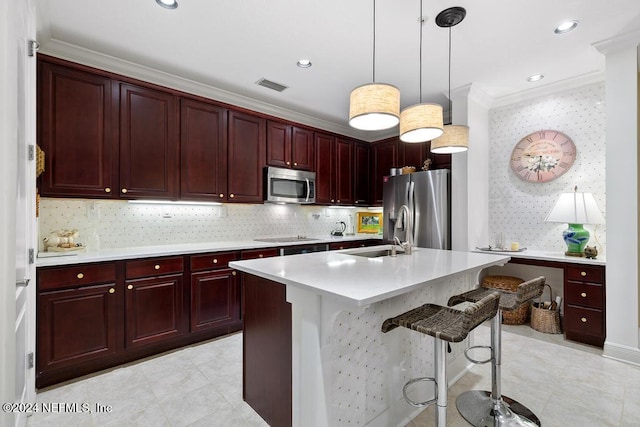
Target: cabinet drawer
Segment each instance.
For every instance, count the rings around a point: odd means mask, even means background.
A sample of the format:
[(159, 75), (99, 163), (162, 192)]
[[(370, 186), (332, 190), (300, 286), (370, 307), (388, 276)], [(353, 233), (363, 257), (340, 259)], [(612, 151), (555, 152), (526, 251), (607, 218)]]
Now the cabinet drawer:
[(133, 261), (128, 261), (126, 264), (126, 277), (127, 279), (161, 275), (176, 273), (181, 273), (183, 270), (183, 257), (173, 257), (169, 258), (161, 258)]
[(584, 281), (596, 283), (603, 283), (604, 278), (603, 269), (599, 267), (575, 266), (568, 266), (565, 273), (566, 275), (566, 279), (569, 280)]
[(246, 259), (264, 258), (278, 256), (280, 251), (276, 248), (268, 248), (270, 249), (265, 249), (245, 250), (241, 252), (241, 259), (245, 260)]
[(565, 315), (564, 319), (565, 323), (565, 330), (584, 334), (600, 336), (604, 334), (603, 319), (603, 314), (602, 310), (590, 309), (592, 308), (578, 307), (567, 304), (565, 307)]
[(567, 304), (582, 306), (598, 309), (603, 309), (603, 289), (601, 285), (567, 281), (565, 291), (565, 299)]
[(89, 264), (44, 270), (38, 269), (38, 275), (39, 290), (48, 290), (82, 286), (84, 285), (108, 282), (114, 282), (116, 279), (116, 274), (115, 263), (110, 263), (106, 264)]
[(224, 252), (222, 253), (213, 253), (191, 256), (190, 261), (191, 271), (193, 272), (197, 271), (227, 268), (229, 262), (239, 259), (239, 252)]

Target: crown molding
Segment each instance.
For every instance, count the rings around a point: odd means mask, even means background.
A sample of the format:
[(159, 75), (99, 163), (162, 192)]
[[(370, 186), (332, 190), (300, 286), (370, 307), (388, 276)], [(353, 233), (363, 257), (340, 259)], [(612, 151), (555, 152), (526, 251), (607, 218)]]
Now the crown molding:
[(605, 76), (604, 71), (596, 71), (555, 82), (549, 84), (503, 96), (494, 98), (490, 108), (501, 107), (525, 101), (544, 96), (552, 95), (560, 92), (585, 86), (596, 83), (604, 82)]
[[(324, 130), (330, 132), (369, 142), (380, 140), (386, 137), (386, 133), (373, 133), (360, 131), (343, 124), (315, 117), (235, 93), (173, 74), (75, 45), (52, 38), (42, 43), (39, 52), (56, 57), (133, 78), (192, 94), (201, 96), (221, 102)], [(398, 133), (397, 128), (391, 137)]]
[(637, 48), (640, 44), (640, 29), (635, 29), (637, 30), (630, 31), (592, 44), (599, 52), (605, 55), (629, 48)]

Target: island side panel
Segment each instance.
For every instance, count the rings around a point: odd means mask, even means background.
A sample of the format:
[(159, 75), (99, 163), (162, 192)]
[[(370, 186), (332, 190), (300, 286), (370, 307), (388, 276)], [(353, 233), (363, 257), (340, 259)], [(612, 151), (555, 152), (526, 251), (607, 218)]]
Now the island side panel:
[(243, 398), (270, 426), (292, 426), (292, 352), (291, 304), (286, 301), (286, 286), (281, 284), (242, 272), (244, 316), (243, 349)]

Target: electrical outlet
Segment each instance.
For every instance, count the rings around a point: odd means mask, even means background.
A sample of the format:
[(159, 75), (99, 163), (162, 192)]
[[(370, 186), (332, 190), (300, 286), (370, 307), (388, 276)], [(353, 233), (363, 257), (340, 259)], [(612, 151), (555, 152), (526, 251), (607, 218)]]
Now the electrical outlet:
[(228, 215), (227, 208), (226, 206), (219, 206), (218, 209), (218, 217), (221, 218), (227, 218)]
[(97, 203), (95, 202), (87, 202), (86, 205), (86, 215), (88, 219), (99, 219), (100, 217), (99, 207)]

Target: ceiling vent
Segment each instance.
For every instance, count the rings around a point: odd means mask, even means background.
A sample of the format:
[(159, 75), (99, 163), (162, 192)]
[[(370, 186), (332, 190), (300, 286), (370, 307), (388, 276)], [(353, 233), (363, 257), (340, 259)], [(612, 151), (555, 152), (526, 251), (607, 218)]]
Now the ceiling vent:
[(288, 88), (288, 87), (278, 83), (268, 80), (264, 78), (262, 78), (255, 83), (259, 85), (276, 91), (281, 92)]

